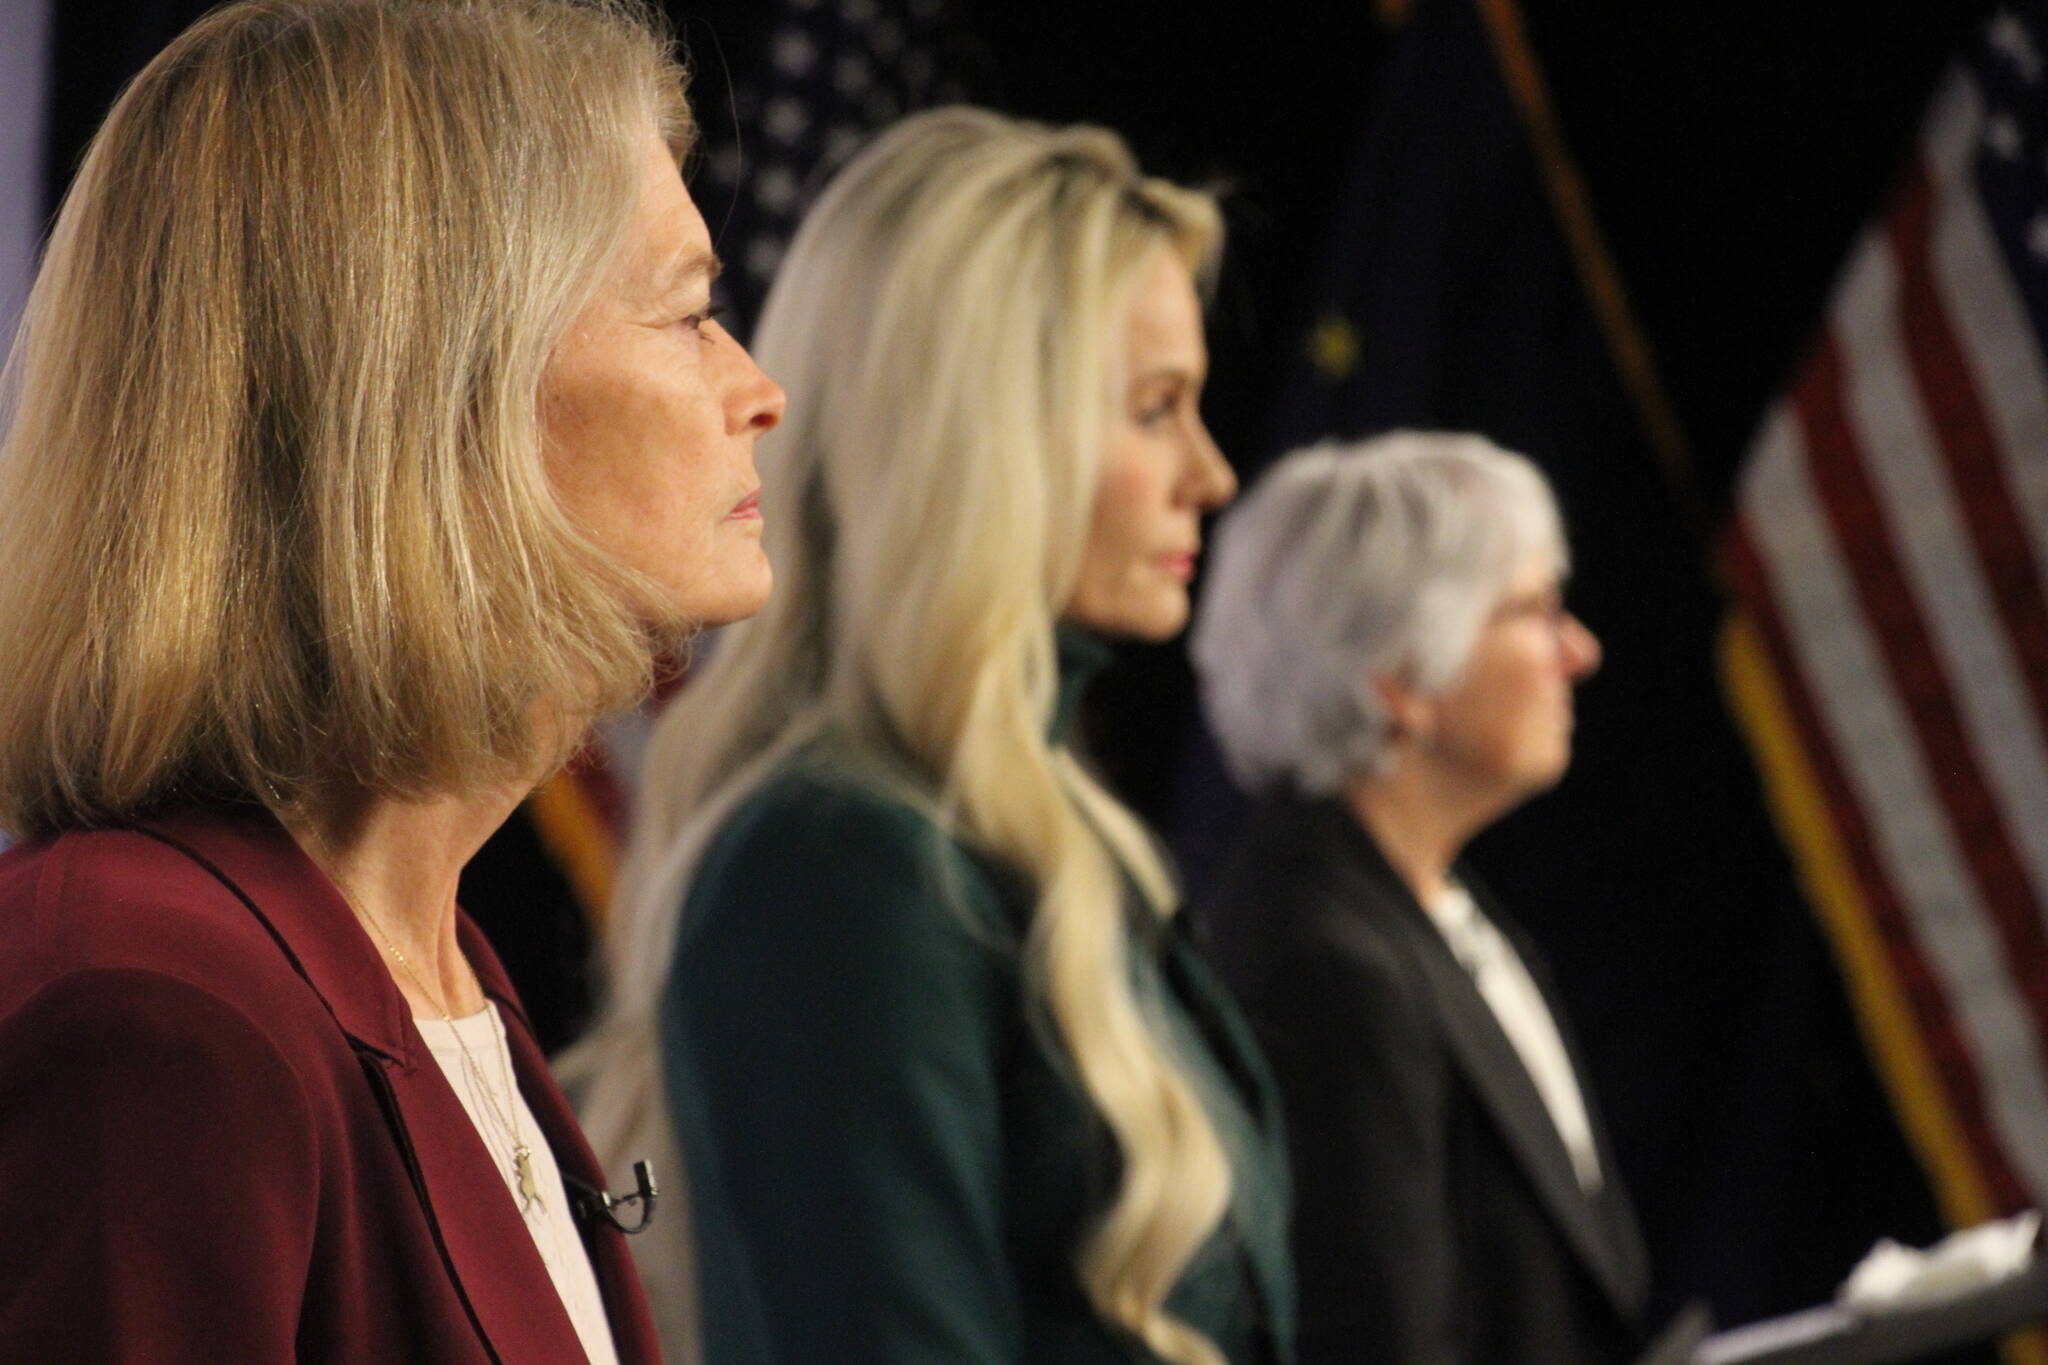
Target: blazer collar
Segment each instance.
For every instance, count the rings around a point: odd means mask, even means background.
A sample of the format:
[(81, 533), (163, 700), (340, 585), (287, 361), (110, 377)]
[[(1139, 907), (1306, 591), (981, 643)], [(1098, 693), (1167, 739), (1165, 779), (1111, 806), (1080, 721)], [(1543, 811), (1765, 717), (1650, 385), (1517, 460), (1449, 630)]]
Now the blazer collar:
[[(335, 886), (267, 811), (179, 814), (142, 822), (135, 828), (195, 859), (241, 900), (316, 994), (365, 1063), (364, 1068), (458, 1287), (496, 1358), (507, 1358), (510, 1342), (522, 1357), (563, 1361), (584, 1359), (579, 1340), (495, 1161), (427, 1047), (381, 954)], [(466, 914), (458, 924), (458, 940), (488, 997), (499, 1005), (518, 1085), (563, 1173), (600, 1187), (604, 1177), (548, 1067), (501, 963)], [(653, 1329), (621, 1233), (609, 1227), (583, 1230), (621, 1362), (657, 1361)]]
[(1393, 920), (1432, 1002), (1451, 1051), (1568, 1241), (1625, 1318), (1639, 1314), (1647, 1288), (1647, 1268), (1616, 1164), (1564, 1017), (1527, 944), (1468, 868), (1458, 873), (1486, 913), (1524, 956), (1564, 1039), (1584, 1092), (1604, 1175), (1602, 1188), (1591, 1196), (1579, 1185), (1567, 1150), (1532, 1079), (1468, 972), (1454, 957), (1436, 925), (1364, 827), (1337, 801), (1304, 802), (1294, 816), (1306, 823), (1320, 855), (1317, 861), (1351, 886), (1343, 901), (1358, 908), (1379, 903), (1395, 908)]
[(271, 814), (250, 806), (226, 811), (183, 812), (139, 822), (137, 830), (167, 843), (200, 863), (244, 903), (311, 987), (350, 1040), (410, 1070), (431, 1059), (417, 1030), (411, 1026), (409, 1008), (379, 951), (339, 890)]

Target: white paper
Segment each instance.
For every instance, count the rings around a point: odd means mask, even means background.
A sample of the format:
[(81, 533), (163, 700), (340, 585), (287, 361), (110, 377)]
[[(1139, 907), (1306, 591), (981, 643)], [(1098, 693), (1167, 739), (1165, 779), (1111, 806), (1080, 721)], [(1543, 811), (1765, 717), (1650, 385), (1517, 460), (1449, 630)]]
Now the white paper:
[(1947, 1301), (2017, 1276), (2031, 1264), (2042, 1215), (2031, 1210), (1954, 1233), (1932, 1248), (1917, 1251), (1885, 1238), (1872, 1248), (1839, 1289), (1836, 1302), (1858, 1314), (1875, 1315)]

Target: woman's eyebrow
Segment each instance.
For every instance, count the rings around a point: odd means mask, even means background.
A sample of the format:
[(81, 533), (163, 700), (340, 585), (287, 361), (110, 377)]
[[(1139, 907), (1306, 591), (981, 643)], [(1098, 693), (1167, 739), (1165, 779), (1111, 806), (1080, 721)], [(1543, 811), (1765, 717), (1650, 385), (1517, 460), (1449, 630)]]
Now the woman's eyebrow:
[(700, 248), (688, 248), (664, 261), (655, 271), (654, 284), (663, 297), (701, 282), (706, 288), (719, 277), (724, 267), (723, 262), (711, 251)]

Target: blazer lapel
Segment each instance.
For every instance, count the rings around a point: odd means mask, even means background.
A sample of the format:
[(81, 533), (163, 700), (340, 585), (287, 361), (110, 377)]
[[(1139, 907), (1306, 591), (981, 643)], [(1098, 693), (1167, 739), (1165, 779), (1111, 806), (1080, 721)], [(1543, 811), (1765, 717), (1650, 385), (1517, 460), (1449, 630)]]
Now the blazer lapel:
[[(1594, 1200), (1608, 1233), (1608, 1244), (1614, 1253), (1617, 1281), (1627, 1302), (1640, 1307), (1649, 1292), (1650, 1273), (1648, 1254), (1642, 1241), (1635, 1211), (1622, 1179), (1602, 1110), (1589, 1090), (1583, 1097), (1604, 1180)], [(1576, 1076), (1586, 1077), (1587, 1069), (1569, 1019), (1558, 1006), (1559, 995), (1539, 951), (1513, 922), (1499, 912), (1484, 887), (1473, 886), (1486, 912), (1516, 948), (1550, 1011)]]
[(1580, 1187), (1567, 1150), (1535, 1085), (1490, 1008), (1430, 923), (1420, 926), (1431, 938), (1413, 934), (1414, 961), (1426, 979), (1450, 1048), (1569, 1241), (1625, 1315), (1636, 1309), (1628, 1279), (1612, 1241), (1607, 1211)]
[[(1355, 884), (1345, 898), (1354, 903), (1388, 903), (1395, 907), (1401, 936), (1434, 1004), (1450, 1049), (1567, 1240), (1625, 1317), (1633, 1317), (1641, 1306), (1642, 1273), (1633, 1230), (1621, 1237), (1618, 1226), (1629, 1217), (1624, 1204), (1618, 1208), (1605, 1191), (1590, 1197), (1579, 1184), (1567, 1150), (1533, 1081), (1489, 1006), (1428, 915), (1370, 837), (1347, 812), (1329, 804), (1315, 809), (1328, 864)], [(1611, 1156), (1600, 1142), (1602, 1169), (1609, 1182), (1617, 1180)], [(1546, 1003), (1564, 1030), (1552, 995), (1545, 989)], [(1573, 1065), (1583, 1082), (1584, 1071), (1574, 1054)], [(1490, 900), (1481, 900), (1491, 917), (1496, 913)], [(1585, 1097), (1589, 1113), (1595, 1109), (1590, 1093)]]
[[(473, 922), (464, 916), (459, 931), (464, 949), (482, 979), (486, 991), (501, 1006), (519, 1085), (563, 1174), (600, 1190), (605, 1184), (604, 1174), (560, 1088), (552, 1083), (545, 1057), (497, 959)], [(656, 1333), (624, 1233), (609, 1224), (590, 1225), (579, 1220), (579, 1229), (602, 1295), (620, 1365), (655, 1365), (660, 1356)], [(680, 1172), (671, 1172), (670, 1180), (680, 1179)]]
[[(225, 821), (215, 817), (173, 817), (138, 827), (205, 866), (264, 925), (364, 1060), (367, 1082), (374, 1087), (452, 1278), (493, 1358), (505, 1362), (585, 1360), (581, 1343), (495, 1161), (411, 1020), (410, 1010), (378, 951), (337, 889), (269, 814), (253, 810), (245, 820)], [(521, 1081), (528, 1095), (545, 1088)]]
[(440, 1068), (420, 1040), (413, 1066), (387, 1072), (397, 1104), (394, 1125), (400, 1142), (410, 1147), (420, 1178), (423, 1197), (452, 1271), (493, 1349), (503, 1359), (583, 1361), (582, 1346), (500, 1169)]

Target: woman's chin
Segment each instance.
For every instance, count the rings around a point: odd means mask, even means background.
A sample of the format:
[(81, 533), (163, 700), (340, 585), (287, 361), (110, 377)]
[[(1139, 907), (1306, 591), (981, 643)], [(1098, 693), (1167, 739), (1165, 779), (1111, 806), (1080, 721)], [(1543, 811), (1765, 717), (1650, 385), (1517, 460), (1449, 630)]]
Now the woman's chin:
[(707, 628), (727, 625), (751, 617), (768, 603), (773, 589), (773, 570), (764, 552), (756, 544), (750, 547), (749, 562), (734, 565), (730, 572), (722, 576), (715, 591), (694, 594), (696, 610), (689, 615), (695, 623)]
[(1155, 601), (1134, 605), (1121, 621), (1108, 629), (1108, 633), (1142, 644), (1165, 644), (1179, 636), (1187, 624), (1190, 614), (1189, 602), (1185, 593), (1177, 591), (1171, 594), (1163, 594)]
[(1146, 644), (1162, 644), (1176, 638), (1187, 625), (1191, 613), (1190, 600), (1186, 590), (1176, 583), (1163, 590), (1129, 594), (1113, 602), (1074, 600), (1064, 615), (1064, 620), (1101, 635)]

